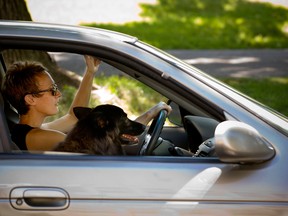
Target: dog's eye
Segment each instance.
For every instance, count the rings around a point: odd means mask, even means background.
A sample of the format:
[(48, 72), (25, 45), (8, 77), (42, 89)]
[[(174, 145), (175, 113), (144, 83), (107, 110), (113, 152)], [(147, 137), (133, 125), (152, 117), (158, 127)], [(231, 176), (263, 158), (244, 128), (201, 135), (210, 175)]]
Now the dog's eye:
[(105, 128), (109, 123), (109, 121), (105, 119), (99, 118), (97, 120), (97, 124), (99, 128)]

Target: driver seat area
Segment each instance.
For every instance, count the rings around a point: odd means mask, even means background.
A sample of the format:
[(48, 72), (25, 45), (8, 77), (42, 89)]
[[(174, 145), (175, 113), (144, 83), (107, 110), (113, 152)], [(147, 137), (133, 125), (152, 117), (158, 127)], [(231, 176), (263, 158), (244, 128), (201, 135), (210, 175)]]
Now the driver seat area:
[[(18, 114), (12, 106), (4, 99), (1, 90), (0, 93), (0, 123), (1, 135), (0, 140), (1, 138), (0, 152), (11, 152), (15, 150), (21, 151), (18, 147), (11, 139), (10, 131), (13, 126), (18, 123), (19, 119), (19, 115)], [(1, 54), (0, 57), (0, 63), (1, 61), (0, 68), (0, 82), (1, 86), (0, 86), (2, 89), (2, 84), (5, 74), (5, 63), (3, 58)]]

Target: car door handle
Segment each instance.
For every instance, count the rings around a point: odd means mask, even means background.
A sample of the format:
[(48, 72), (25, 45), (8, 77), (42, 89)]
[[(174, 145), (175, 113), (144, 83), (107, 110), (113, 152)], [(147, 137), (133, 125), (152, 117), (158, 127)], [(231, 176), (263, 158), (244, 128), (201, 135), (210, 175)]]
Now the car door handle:
[(19, 187), (13, 189), (10, 194), (10, 202), (13, 207), (20, 210), (46, 210), (44, 209), (50, 210), (54, 209), (55, 210), (59, 210), (66, 209), (69, 205), (69, 197), (68, 193), (64, 190), (59, 188), (33, 187), (29, 188), (25, 187)]

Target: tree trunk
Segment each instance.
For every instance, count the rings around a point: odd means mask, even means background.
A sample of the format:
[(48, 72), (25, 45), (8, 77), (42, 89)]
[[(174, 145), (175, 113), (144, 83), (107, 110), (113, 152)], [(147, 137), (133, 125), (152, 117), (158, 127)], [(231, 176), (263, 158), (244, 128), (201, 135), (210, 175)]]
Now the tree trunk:
[[(67, 84), (68, 85), (78, 86), (80, 81), (79, 77), (74, 73), (65, 70), (57, 66), (56, 62), (50, 57), (49, 53), (45, 52), (30, 50), (6, 50), (2, 52), (4, 59), (8, 66), (14, 62), (17, 61), (29, 60), (41, 62), (49, 71), (52, 76), (57, 83), (59, 83), (59, 87)], [(29, 14), (25, 0), (0, 0), (0, 19), (9, 20), (13, 20), (32, 21), (30, 14)], [(38, 3), (41, 4), (41, 2)]]
[(0, 19), (13, 20), (21, 20), (30, 21), (32, 20), (27, 8), (25, 0), (0, 0)]

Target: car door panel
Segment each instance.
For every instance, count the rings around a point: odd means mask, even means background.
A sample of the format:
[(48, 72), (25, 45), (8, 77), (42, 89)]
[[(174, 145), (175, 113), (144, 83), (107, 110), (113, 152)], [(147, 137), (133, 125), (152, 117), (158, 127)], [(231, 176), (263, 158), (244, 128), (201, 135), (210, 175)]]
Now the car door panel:
[[(2, 185), (0, 191), (2, 203), (6, 215), (25, 214), (33, 212), (44, 213), (49, 211), (49, 215), (75, 215), (82, 213), (89, 215), (144, 215), (154, 215), (168, 213), (165, 215), (199, 213), (212, 214), (211, 208), (216, 208), (219, 214), (228, 211), (235, 213), (248, 203), (244, 200), (250, 195), (251, 202), (249, 208), (253, 206), (261, 212), (266, 199), (274, 199), (274, 205), (267, 205), (271, 212), (278, 210), (287, 211), (286, 207), (282, 208), (278, 205), (280, 193), (278, 197), (274, 195), (267, 197), (267, 190), (264, 185), (249, 185), (249, 178), (263, 169), (253, 169), (234, 164), (224, 164), (206, 160), (200, 162), (194, 159), (182, 158), (167, 157), (150, 159), (146, 157), (130, 157), (120, 158), (85, 156), (76, 156), (62, 159), (58, 156), (38, 159), (42, 157), (21, 156), (21, 159), (0, 160), (0, 181)], [(41, 198), (41, 191), (56, 197), (66, 193), (68, 207), (56, 210), (55, 206), (44, 209), (37, 207), (29, 209), (16, 209), (12, 203), (16, 199), (12, 191), (24, 189), (31, 192), (38, 190)], [(262, 187), (263, 193), (255, 194)], [(229, 202), (229, 208), (224, 206)], [(11, 180), (11, 176), (16, 177)]]

